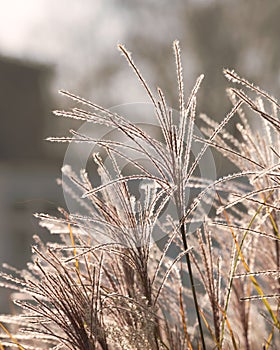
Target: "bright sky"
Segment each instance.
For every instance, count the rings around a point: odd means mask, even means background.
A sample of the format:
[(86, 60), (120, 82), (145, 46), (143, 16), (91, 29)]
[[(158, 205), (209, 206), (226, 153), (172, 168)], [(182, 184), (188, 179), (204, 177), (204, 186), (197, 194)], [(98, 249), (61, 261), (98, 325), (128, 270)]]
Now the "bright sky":
[(27, 0), (29, 1), (13, 0), (6, 1), (4, 0), (0, 0), (0, 6), (1, 10), (0, 19), (0, 50), (3, 52), (12, 53), (16, 54), (23, 51), (26, 46), (26, 42), (28, 34), (32, 27), (44, 19), (44, 6), (47, 1), (41, 0)]
[[(104, 10), (111, 2), (99, 0), (83, 0), (83, 2), (72, 0), (8, 0), (0, 0), (0, 54), (40, 58), (47, 61), (55, 59), (65, 51), (68, 45), (75, 47), (75, 42), (82, 43), (88, 40), (89, 35), (97, 33), (104, 20), (106, 21), (106, 16), (99, 13), (107, 13)], [(111, 31), (112, 37), (115, 32)]]

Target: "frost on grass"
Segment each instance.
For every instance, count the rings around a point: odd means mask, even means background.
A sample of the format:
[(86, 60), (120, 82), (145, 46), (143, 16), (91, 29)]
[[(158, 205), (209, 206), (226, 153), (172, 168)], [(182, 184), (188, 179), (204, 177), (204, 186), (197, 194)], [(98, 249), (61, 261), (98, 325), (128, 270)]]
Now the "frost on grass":
[[(42, 226), (58, 236), (59, 243), (43, 243), (39, 237), (34, 237), (33, 259), (22, 272), (5, 265), (1, 274), (1, 285), (14, 291), (15, 314), (0, 316), (1, 339), (0, 348), (37, 349), (164, 349), (177, 350), (201, 348), (234, 349), (278, 348), (279, 343), (280, 263), (279, 222), (280, 158), (279, 105), (276, 99), (230, 70), (224, 70), (225, 75), (233, 84), (242, 85), (242, 90), (233, 86), (227, 91), (233, 106), (221, 123), (216, 123), (204, 114), (199, 116), (204, 125), (201, 129), (206, 138), (194, 136), (196, 114), (197, 92), (203, 80), (203, 74), (198, 78), (188, 98), (185, 97), (182, 63), (179, 43), (174, 41), (174, 49), (178, 86), (179, 121), (177, 122), (160, 88), (154, 94), (124, 46), (118, 46), (150, 98), (163, 138), (163, 142), (125, 117), (68, 92), (61, 93), (77, 102), (78, 106), (69, 111), (55, 111), (56, 116), (76, 119), (117, 130), (131, 142), (97, 139), (71, 129), (69, 137), (50, 137), (50, 141), (59, 142), (86, 143), (99, 146), (106, 155), (106, 163), (101, 153), (91, 155), (101, 182), (95, 186), (84, 168), (78, 174), (66, 165), (62, 170), (64, 177), (57, 181), (87, 214), (75, 213), (59, 208), (57, 216), (40, 213), (35, 215)], [(195, 176), (195, 171), (209, 148), (215, 148), (239, 168), (238, 172), (213, 181)], [(132, 193), (128, 184), (134, 180), (140, 181), (143, 195), (140, 202)], [(119, 159), (125, 159), (135, 169), (132, 175), (123, 174)], [(233, 136), (227, 129), (227, 124), (234, 117), (236, 126), (241, 135)], [(248, 116), (258, 119), (263, 126), (257, 131), (252, 129)], [(192, 202), (188, 203), (186, 196), (186, 187), (198, 191)], [(174, 203), (173, 215), (167, 215), (165, 210), (168, 203)], [(202, 145), (196, 156), (191, 153), (194, 142)], [(161, 232), (163, 239), (154, 243), (155, 232)], [(200, 224), (195, 232), (188, 230), (193, 222)], [(204, 211), (205, 205), (212, 206), (211, 216)], [(140, 159), (144, 157), (149, 166), (144, 166)], [(131, 157), (131, 151), (136, 152), (140, 158)]]

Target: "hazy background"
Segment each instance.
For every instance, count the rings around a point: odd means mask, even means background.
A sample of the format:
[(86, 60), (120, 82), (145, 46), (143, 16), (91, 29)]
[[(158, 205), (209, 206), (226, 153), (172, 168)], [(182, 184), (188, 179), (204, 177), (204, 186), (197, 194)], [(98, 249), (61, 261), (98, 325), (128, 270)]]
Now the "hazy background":
[[(280, 2), (273, 0), (195, 0), (191, 1), (167, 0), (85, 0), (81, 1), (67, 0), (0, 0), (0, 204), (0, 263), (6, 262), (21, 269), (29, 259), (32, 235), (41, 232), (32, 216), (34, 212), (56, 213), (56, 206), (63, 206), (62, 193), (55, 180), (60, 174), (65, 146), (45, 143), (44, 138), (50, 135), (65, 135), (72, 123), (56, 119), (51, 113), (52, 109), (67, 108), (71, 103), (56, 93), (59, 88), (69, 90), (107, 107), (130, 102), (148, 101), (145, 93), (123, 58), (117, 50), (117, 43), (124, 43), (148, 82), (154, 89), (158, 84), (165, 93), (170, 106), (177, 108), (177, 91), (172, 41), (179, 38), (181, 44), (186, 88), (189, 93), (197, 75), (205, 73), (205, 80), (199, 93), (198, 112), (204, 112), (217, 120), (221, 119), (229, 108), (225, 90), (227, 83), (222, 74), (223, 67), (233, 68), (242, 75), (277, 96), (280, 83), (280, 20)], [(10, 307), (6, 292), (0, 288), (0, 311), (8, 311)], [(227, 173), (227, 169), (217, 159), (217, 167), (220, 173)]]

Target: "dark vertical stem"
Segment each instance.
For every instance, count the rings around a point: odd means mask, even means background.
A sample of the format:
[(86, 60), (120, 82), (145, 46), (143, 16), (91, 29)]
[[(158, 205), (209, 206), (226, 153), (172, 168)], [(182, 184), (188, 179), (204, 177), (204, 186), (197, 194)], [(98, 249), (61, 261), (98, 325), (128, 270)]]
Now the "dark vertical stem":
[[(204, 334), (203, 332), (201, 319), (199, 311), (199, 307), (197, 299), (196, 291), (194, 283), (194, 279), (193, 276), (191, 263), (189, 253), (186, 253), (185, 255), (191, 286), (192, 293), (198, 322), (200, 335), (201, 336), (202, 346), (202, 350), (206, 350), (205, 342), (204, 338)], [(180, 230), (184, 246), (184, 250), (188, 250), (188, 246), (186, 238), (186, 234), (185, 225), (183, 222), (180, 228)]]
[[(278, 271), (280, 268), (280, 245), (278, 240), (275, 240), (276, 259), (276, 265)], [(277, 218), (275, 212), (273, 212), (272, 214), (273, 222), (274, 220), (273, 231), (275, 236), (278, 237), (279, 237), (279, 229), (277, 223)], [(277, 288), (279, 294), (280, 288), (280, 277), (276, 280), (278, 281), (278, 285)]]

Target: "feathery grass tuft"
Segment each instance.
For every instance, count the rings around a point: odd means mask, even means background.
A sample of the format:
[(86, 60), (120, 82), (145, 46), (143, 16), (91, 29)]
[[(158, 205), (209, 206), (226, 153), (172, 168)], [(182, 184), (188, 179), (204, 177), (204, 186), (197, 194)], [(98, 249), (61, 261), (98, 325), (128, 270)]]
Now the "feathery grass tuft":
[[(227, 91), (233, 106), (220, 124), (203, 115), (199, 116), (203, 124), (201, 130), (207, 138), (195, 135), (197, 94), (204, 76), (199, 76), (188, 98), (185, 97), (182, 63), (179, 41), (173, 43), (178, 87), (179, 121), (168, 104), (161, 88), (151, 89), (127, 50), (120, 44), (119, 49), (143, 86), (152, 105), (160, 131), (161, 139), (149, 130), (119, 114), (66, 91), (60, 92), (80, 105), (68, 111), (54, 111), (57, 117), (71, 118), (119, 132), (120, 139), (95, 138), (79, 130), (70, 130), (70, 136), (47, 138), (53, 142), (65, 142), (90, 145), (98, 148), (100, 152), (92, 152), (90, 162), (94, 164), (99, 183), (91, 181), (91, 175), (85, 168), (76, 174), (69, 164), (62, 167), (63, 177), (58, 182), (81, 210), (73, 213), (59, 207), (57, 217), (42, 213), (35, 214), (41, 225), (60, 238), (57, 243), (43, 243), (39, 237), (34, 236), (33, 259), (24, 271), (18, 271), (7, 265), (1, 274), (1, 286), (14, 290), (13, 298), (18, 313), (0, 316), (0, 348), (108, 350), (115, 349), (175, 350), (192, 349), (234, 349), (279, 348), (280, 266), (280, 233), (279, 229), (280, 207), (280, 136), (279, 105), (276, 99), (230, 70), (223, 71), (232, 84), (241, 84), (245, 91), (232, 86)], [(195, 175), (209, 148), (215, 148), (238, 167), (240, 171), (212, 181)], [(236, 121), (236, 127), (240, 134), (237, 138), (227, 130), (227, 124), (233, 117)], [(248, 117), (257, 118), (262, 127), (255, 131), (250, 124)], [(140, 199), (132, 192), (132, 182), (139, 182)], [(122, 171), (122, 161), (129, 163), (133, 171), (129, 174)], [(191, 188), (197, 194), (188, 202), (188, 192)], [(198, 144), (202, 147), (194, 154), (193, 147)], [(204, 209), (212, 206), (211, 215)], [(191, 231), (193, 222), (197, 228)], [(169, 204), (174, 209), (167, 211)]]

